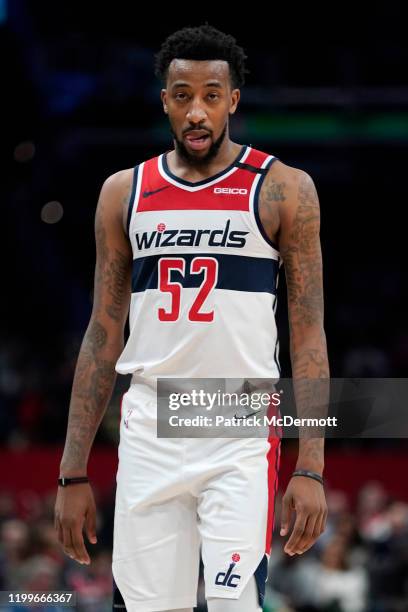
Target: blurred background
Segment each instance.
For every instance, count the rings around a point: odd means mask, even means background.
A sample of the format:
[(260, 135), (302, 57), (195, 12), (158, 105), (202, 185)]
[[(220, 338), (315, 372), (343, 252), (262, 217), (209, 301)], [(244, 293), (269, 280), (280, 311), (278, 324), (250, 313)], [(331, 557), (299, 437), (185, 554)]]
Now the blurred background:
[[(166, 36), (184, 26), (207, 22), (235, 36), (248, 55), (249, 72), (238, 112), (231, 123), (231, 139), (276, 155), (286, 163), (306, 170), (314, 178), (321, 201), (327, 336), (332, 377), (405, 377), (408, 363), (406, 185), (408, 142), (408, 51), (402, 2), (343, 3), (322, 8), (305, 3), (229, 6), (225, 17), (219, 11), (180, 3), (162, 8), (112, 3), (0, 0), (0, 57), (2, 72), (1, 207), (2, 292), (0, 326), (0, 590), (50, 590), (70, 588), (78, 593), (77, 610), (101, 612), (111, 609), (111, 545), (120, 397), (129, 383), (121, 376), (96, 441), (89, 469), (98, 502), (98, 545), (92, 548), (92, 566), (79, 566), (61, 554), (52, 525), (58, 467), (64, 440), (70, 391), (79, 346), (91, 312), (95, 253), (93, 221), (99, 191), (106, 176), (173, 148), (159, 96), (161, 86), (153, 75), (153, 56)], [(266, 604), (266, 611), (408, 612), (408, 452), (406, 440), (328, 440), (326, 474), (329, 515), (327, 530), (312, 549), (300, 558), (283, 556), (281, 539), (275, 531)], [(289, 375), (285, 286), (281, 282), (278, 308), (283, 375)], [(280, 495), (284, 492), (296, 455), (296, 442), (286, 441), (283, 450)], [(199, 611), (205, 610), (201, 582)], [(279, 527), (280, 497), (275, 505)]]

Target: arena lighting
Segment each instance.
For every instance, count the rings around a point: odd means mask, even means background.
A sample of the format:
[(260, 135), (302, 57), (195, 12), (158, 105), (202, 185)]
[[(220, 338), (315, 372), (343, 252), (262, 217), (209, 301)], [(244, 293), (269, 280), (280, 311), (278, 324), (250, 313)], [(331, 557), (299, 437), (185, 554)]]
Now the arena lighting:
[(62, 219), (63, 213), (63, 207), (60, 202), (56, 201), (50, 201), (43, 206), (41, 210), (41, 220), (46, 223), (50, 224), (54, 224), (58, 222)]
[(7, 21), (7, 1), (5, 0), (0, 0), (0, 25), (2, 25), (6, 23)]

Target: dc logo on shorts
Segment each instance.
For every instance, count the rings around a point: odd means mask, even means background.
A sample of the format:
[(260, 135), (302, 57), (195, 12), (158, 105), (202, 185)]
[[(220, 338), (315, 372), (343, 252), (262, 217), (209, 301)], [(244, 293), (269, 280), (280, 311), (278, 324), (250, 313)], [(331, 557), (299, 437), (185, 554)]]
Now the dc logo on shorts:
[(240, 555), (237, 553), (233, 553), (232, 558), (233, 562), (229, 566), (227, 572), (219, 572), (215, 579), (215, 584), (229, 587), (236, 588), (241, 577), (241, 576), (237, 574), (233, 574), (232, 571), (236, 564), (240, 559)]

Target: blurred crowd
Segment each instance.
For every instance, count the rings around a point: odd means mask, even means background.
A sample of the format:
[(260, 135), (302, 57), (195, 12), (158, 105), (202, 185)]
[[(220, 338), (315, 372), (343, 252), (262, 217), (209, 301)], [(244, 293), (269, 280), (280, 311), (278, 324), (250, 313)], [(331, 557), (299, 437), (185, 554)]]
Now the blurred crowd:
[[(345, 491), (327, 489), (329, 515), (326, 529), (313, 548), (301, 556), (288, 557), (282, 550), (283, 540), (278, 533), (281, 498), (277, 498), (276, 509), (277, 513), (264, 612), (406, 612), (408, 608), (408, 504), (391, 498), (382, 485), (373, 481), (363, 485), (353, 508)], [(62, 553), (53, 524), (54, 491), (43, 498), (30, 491), (15, 497), (3, 490), (0, 494), (0, 590), (59, 591), (64, 590), (75, 591), (77, 595), (76, 609), (80, 612), (103, 612), (111, 610), (112, 594), (111, 555), (114, 493), (107, 499), (101, 499), (96, 491), (98, 514), (98, 544), (88, 546), (93, 562), (88, 566), (77, 564)], [(200, 578), (198, 612), (205, 612), (203, 577)], [(0, 606), (1, 612), (9, 608)]]
[(378, 482), (368, 482), (362, 488), (353, 508), (345, 492), (337, 490), (327, 490), (329, 514), (326, 529), (313, 548), (303, 555), (291, 557), (284, 554), (279, 542), (274, 548), (271, 560), (265, 611), (328, 612), (406, 612), (408, 608), (408, 504), (391, 498)]
[[(25, 343), (16, 341), (0, 345), (0, 446), (11, 448), (24, 448), (28, 445), (43, 444), (62, 444), (65, 437), (70, 395), (76, 361), (81, 340), (79, 335), (56, 344), (58, 349), (48, 350), (41, 346), (38, 351)], [(115, 407), (115, 412), (109, 410), (97, 438), (98, 442), (117, 442), (118, 429), (117, 424), (118, 420), (120, 396), (128, 385), (127, 377), (120, 376), (110, 404)]]
[[(112, 610), (112, 581), (111, 566), (113, 499), (105, 500), (98, 499), (98, 492), (95, 490), (98, 506), (98, 542), (90, 548), (92, 563), (88, 566), (79, 564), (63, 554), (54, 527), (53, 517), (55, 498), (55, 491), (43, 497), (27, 490), (16, 496), (4, 490), (0, 494), (0, 590), (30, 592), (74, 591), (76, 595), (76, 611), (105, 612)], [(48, 612), (67, 609), (49, 605), (42, 608)], [(0, 605), (0, 610), (33, 609), (27, 607), (13, 608)]]

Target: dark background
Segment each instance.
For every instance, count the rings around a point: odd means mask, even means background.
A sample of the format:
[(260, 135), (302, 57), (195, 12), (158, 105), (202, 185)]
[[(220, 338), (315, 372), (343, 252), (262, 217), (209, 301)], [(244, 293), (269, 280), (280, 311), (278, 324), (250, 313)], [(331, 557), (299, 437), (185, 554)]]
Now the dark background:
[[(0, 52), (2, 73), (1, 216), (2, 295), (0, 325), (0, 439), (3, 449), (20, 452), (45, 444), (61, 446), (64, 438), (70, 389), (78, 349), (91, 312), (95, 249), (93, 233), (94, 213), (100, 188), (107, 176), (173, 147), (159, 96), (161, 85), (153, 75), (153, 56), (166, 36), (185, 25), (199, 25), (205, 21), (235, 36), (248, 55), (249, 73), (239, 108), (231, 123), (231, 139), (274, 154), (284, 162), (307, 171), (316, 183), (321, 203), (325, 296), (325, 322), (332, 376), (406, 377), (408, 354), (406, 235), (408, 124), (408, 61), (403, 2), (333, 3), (322, 8), (310, 3), (229, 4), (212, 11), (206, 5), (178, 4), (142, 6), (117, 3), (0, 1)], [(406, 441), (329, 444), (334, 453), (380, 449), (390, 454), (406, 448)], [(118, 394), (127, 382), (121, 380), (97, 440), (104, 445), (117, 441)], [(285, 289), (281, 283), (279, 317), (283, 374), (289, 373)], [(45, 222), (49, 202), (59, 202), (64, 215), (56, 223)]]

